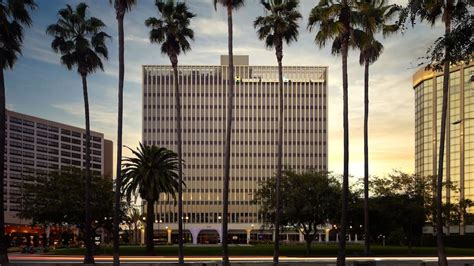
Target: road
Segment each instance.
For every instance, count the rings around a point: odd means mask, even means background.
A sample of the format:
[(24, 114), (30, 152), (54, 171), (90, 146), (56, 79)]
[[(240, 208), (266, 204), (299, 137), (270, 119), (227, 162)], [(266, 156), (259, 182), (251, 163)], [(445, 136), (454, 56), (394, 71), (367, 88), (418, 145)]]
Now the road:
[[(82, 263), (83, 257), (79, 256), (29, 255), (31, 254), (10, 254), (9, 258), (11, 263), (28, 265), (35, 264), (78, 264)], [(361, 261), (370, 262), (376, 262), (378, 266), (379, 264), (399, 265), (420, 265), (421, 263), (432, 264), (436, 264), (437, 257), (348, 257), (346, 261), (351, 262)], [(177, 257), (159, 256), (121, 256), (121, 262), (129, 264), (145, 264), (156, 263), (161, 264), (177, 262)], [(335, 263), (336, 257), (281, 257), (281, 262), (292, 265), (303, 264), (330, 264)], [(272, 261), (272, 257), (268, 256), (252, 256), (246, 257), (241, 256), (237, 257), (231, 257), (231, 263), (238, 264), (263, 263)], [(197, 263), (204, 265), (207, 263), (215, 263), (220, 262), (220, 257), (212, 256), (190, 256), (185, 258), (186, 262), (193, 263)], [(474, 257), (448, 257), (450, 265), (474, 265)], [(96, 264), (108, 264), (112, 262), (112, 256), (95, 256)]]

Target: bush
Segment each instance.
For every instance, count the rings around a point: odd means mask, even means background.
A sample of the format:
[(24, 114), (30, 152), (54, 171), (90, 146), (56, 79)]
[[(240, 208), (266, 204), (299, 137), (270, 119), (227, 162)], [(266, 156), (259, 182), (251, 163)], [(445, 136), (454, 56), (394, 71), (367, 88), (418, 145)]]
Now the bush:
[(251, 245), (257, 245), (270, 244), (274, 244), (274, 242), (270, 240), (250, 240), (249, 243)]
[[(449, 247), (464, 248), (474, 248), (474, 235), (448, 235), (444, 237), (445, 242), (445, 246)], [(433, 246), (433, 247), (437, 245), (436, 240), (436, 236), (430, 235), (423, 235), (421, 241), (421, 245), (424, 246)]]

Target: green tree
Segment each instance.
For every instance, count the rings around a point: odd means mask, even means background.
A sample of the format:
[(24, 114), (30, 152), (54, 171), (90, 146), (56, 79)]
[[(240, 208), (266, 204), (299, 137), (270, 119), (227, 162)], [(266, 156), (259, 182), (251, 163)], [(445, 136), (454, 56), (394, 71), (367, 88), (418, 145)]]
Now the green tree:
[[(298, 10), (299, 0), (261, 0), (261, 3), (264, 7), (267, 13), (265, 16), (259, 16), (254, 22), (254, 27), (257, 28), (257, 34), (259, 39), (265, 41), (266, 48), (275, 48), (275, 52), (278, 64), (279, 86), (279, 113), (278, 136), (277, 168), (276, 181), (276, 206), (280, 205), (280, 181), (282, 173), (283, 141), (284, 102), (283, 85), (283, 68), (282, 64), (283, 56), (283, 46), (284, 42), (288, 45), (292, 42), (297, 41), (299, 24), (298, 21), (302, 16)], [(279, 258), (279, 247), (280, 215), (278, 207), (275, 218), (275, 232), (274, 255), (273, 262), (277, 265)]]
[(337, 265), (341, 266), (345, 265), (345, 253), (347, 225), (347, 216), (349, 189), (349, 132), (348, 109), (348, 87), (347, 64), (348, 50), (350, 46), (354, 46), (360, 38), (362, 32), (354, 27), (360, 24), (360, 17), (355, 8), (356, 7), (355, 0), (320, 0), (319, 4), (312, 9), (309, 18), (308, 28), (312, 30), (319, 25), (319, 29), (315, 37), (315, 41), (320, 47), (324, 47), (327, 41), (333, 40), (332, 49), (332, 54), (341, 54), (342, 62), (343, 100), (343, 115), (344, 161), (343, 180), (342, 185), (343, 189), (341, 215), (341, 225), (339, 247), (339, 251), (337, 259)]
[[(357, 3), (357, 8), (360, 12), (361, 23), (361, 27), (364, 32), (364, 38), (361, 39), (360, 45), (360, 55), (359, 60), (360, 64), (364, 66), (364, 226), (364, 236), (369, 236), (369, 161), (368, 138), (369, 95), (369, 66), (377, 61), (383, 50), (383, 44), (375, 39), (375, 34), (382, 32), (384, 36), (395, 33), (399, 30), (399, 24), (389, 24), (400, 9), (397, 5), (388, 5), (386, 0), (364, 0)], [(364, 242), (364, 250), (365, 254), (369, 254), (370, 246), (369, 237), (365, 237)]]
[(445, 55), (441, 57), (432, 57), (428, 66), (434, 69), (443, 69), (443, 89), (440, 136), (440, 140), (437, 172), (436, 179), (437, 186), (436, 203), (437, 217), (436, 228), (437, 240), (438, 264), (442, 266), (446, 266), (447, 262), (444, 243), (442, 209), (442, 193), (443, 173), (443, 166), (446, 136), (447, 118), (448, 96), (449, 90), (450, 64), (458, 62), (456, 60), (465, 55), (452, 53), (457, 52), (463, 52), (453, 48), (457, 47), (450, 37), (452, 29), (452, 23), (458, 18), (470, 13), (469, 9), (474, 5), (473, 1), (459, 0), (409, 0), (404, 17), (409, 15), (413, 26), (418, 17), (421, 21), (427, 20), (433, 26), (440, 18), (444, 24), (444, 37), (447, 42), (434, 46), (438, 51), (434, 53)]
[(122, 191), (129, 202), (133, 196), (139, 195), (142, 199), (146, 200), (146, 235), (145, 239), (146, 245), (146, 251), (148, 255), (154, 255), (153, 230), (153, 224), (155, 220), (154, 205), (159, 199), (161, 193), (169, 194), (176, 202), (176, 193), (179, 188), (179, 176), (178, 171), (180, 163), (175, 152), (162, 147), (152, 146), (145, 146), (140, 143), (139, 147), (135, 150), (130, 149), (135, 157), (129, 157), (124, 159), (122, 172), (124, 178), (122, 186)]
[[(173, 69), (174, 77), (176, 114), (177, 149), (178, 161), (182, 162), (182, 136), (181, 113), (181, 105), (178, 68), (178, 57), (182, 52), (185, 53), (192, 49), (189, 40), (194, 40), (194, 33), (190, 27), (190, 21), (196, 15), (189, 11), (185, 2), (176, 2), (172, 0), (156, 0), (155, 4), (159, 12), (160, 18), (150, 17), (145, 22), (146, 26), (151, 28), (149, 35), (151, 42), (161, 44), (161, 52), (169, 57)], [(178, 165), (178, 172), (180, 184), (178, 188), (178, 223), (179, 235), (178, 239), (179, 247), (179, 263), (184, 264), (184, 256), (183, 243), (184, 239), (183, 232), (183, 216), (182, 187), (183, 173), (182, 164)]]
[[(6, 106), (5, 89), (4, 70), (12, 69), (21, 51), (24, 36), (23, 27), (30, 27), (32, 22), (28, 11), (35, 9), (37, 4), (32, 0), (2, 0), (0, 3), (0, 198), (4, 199), (4, 163), (5, 141), (5, 110)], [(7, 248), (5, 236), (5, 223), (4, 212), (1, 210), (0, 219), (0, 264), (8, 264)], [(4, 201), (1, 199), (0, 207), (4, 210)]]
[(105, 24), (99, 19), (95, 17), (88, 17), (87, 12), (87, 5), (84, 3), (79, 3), (74, 10), (69, 4), (58, 12), (59, 18), (56, 24), (48, 26), (46, 33), (54, 37), (51, 46), (53, 50), (61, 55), (61, 63), (66, 66), (69, 70), (76, 68), (82, 80), (84, 103), (86, 135), (85, 170), (85, 218), (86, 222), (85, 235), (85, 239), (86, 251), (84, 259), (85, 264), (94, 264), (93, 249), (93, 240), (91, 232), (90, 198), (91, 180), (91, 146), (90, 123), (87, 78), (88, 75), (93, 73), (99, 69), (103, 71), (103, 60), (108, 58), (108, 50), (105, 42), (110, 36), (103, 31)]
[[(118, 24), (118, 47), (119, 69), (118, 92), (118, 111), (117, 134), (117, 158), (115, 187), (120, 188), (122, 181), (121, 169), (122, 153), (123, 110), (123, 93), (125, 69), (124, 51), (125, 47), (124, 38), (124, 19), (126, 12), (131, 10), (136, 3), (136, 0), (109, 0), (114, 6), (116, 17)], [(114, 208), (114, 221), (113, 238), (114, 236), (113, 245), (113, 265), (120, 265), (119, 252), (119, 214), (121, 198), (120, 189), (115, 189)]]
[(226, 8), (227, 12), (228, 24), (228, 64), (227, 83), (228, 91), (226, 125), (225, 145), (224, 158), (223, 193), (222, 202), (223, 206), (222, 225), (222, 242), (223, 262), (223, 266), (227, 266), (230, 265), (228, 251), (228, 210), (229, 186), (231, 147), (232, 125), (232, 115), (233, 107), (234, 87), (235, 83), (234, 76), (233, 51), (233, 16), (232, 14), (234, 9), (236, 10), (244, 5), (245, 0), (214, 0), (214, 6), (217, 11), (217, 5), (219, 4)]
[[(371, 233), (372, 237), (380, 235), (384, 235), (388, 237), (388, 241), (397, 244), (406, 244), (411, 248), (422, 235), (422, 230), (429, 212), (426, 206), (427, 201), (431, 201), (431, 179), (416, 175), (412, 175), (397, 171), (385, 177), (374, 177), (370, 185), (374, 195), (370, 200), (371, 208)], [(395, 232), (402, 233), (402, 236), (393, 233)]]
[[(86, 226), (84, 216), (85, 206), (83, 172), (81, 169), (73, 168), (68, 168), (46, 174), (45, 176), (37, 174), (36, 179), (34, 183), (25, 183), (22, 192), (21, 209), (19, 213), (19, 217), (32, 220), (34, 224), (59, 224), (66, 223), (76, 225), (85, 233)], [(108, 227), (110, 224), (110, 217), (114, 214), (112, 209), (114, 192), (111, 178), (105, 178), (98, 175), (93, 175), (91, 179), (90, 205), (91, 219), (94, 223), (95, 229), (102, 227)], [(120, 210), (120, 218), (124, 218), (124, 210)]]
[(260, 203), (260, 212), (264, 218), (264, 222), (268, 224), (273, 224), (279, 209), (281, 210), (281, 224), (285, 226), (290, 226), (303, 233), (307, 246), (307, 255), (309, 255), (312, 242), (318, 234), (317, 226), (332, 223), (339, 217), (339, 210), (334, 208), (334, 204), (340, 202), (341, 196), (341, 187), (338, 181), (327, 173), (310, 170), (302, 173), (297, 173), (293, 171), (284, 171), (281, 177), (281, 204), (280, 208), (276, 207), (276, 177), (271, 178), (262, 183), (255, 196), (256, 200)]

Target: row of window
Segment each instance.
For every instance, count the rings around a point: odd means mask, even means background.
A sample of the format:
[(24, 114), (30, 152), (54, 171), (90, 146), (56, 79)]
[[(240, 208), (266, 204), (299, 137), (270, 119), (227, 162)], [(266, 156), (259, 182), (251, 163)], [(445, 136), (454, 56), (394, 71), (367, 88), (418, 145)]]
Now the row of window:
[[(252, 129), (232, 129), (232, 133), (278, 133), (278, 129), (270, 129), (266, 128), (260, 129), (250, 128)], [(192, 129), (182, 129), (182, 133), (225, 133), (225, 129), (220, 129), (198, 128), (194, 128)], [(294, 133), (298, 134), (305, 133), (311, 134), (316, 133), (326, 133), (326, 129), (284, 129), (282, 133)], [(146, 133), (176, 133), (178, 129), (172, 128), (145, 128), (144, 131)]]
[[(276, 145), (279, 143), (276, 141), (231, 141), (232, 145)], [(223, 141), (207, 141), (209, 140), (201, 141), (196, 141), (192, 140), (194, 141), (182, 141), (182, 145), (223, 145), (226, 143)], [(326, 141), (283, 141), (283, 144), (286, 145), (326, 145)], [(158, 141), (158, 144), (162, 143), (166, 143), (166, 144), (170, 143), (177, 144), (177, 141), (162, 141)]]
[[(271, 105), (237, 105), (232, 109), (239, 110), (279, 110), (279, 107), (274, 105), (270, 106)], [(223, 105), (206, 105), (182, 105), (180, 109), (189, 109), (193, 110), (206, 109), (227, 109), (227, 106)], [(283, 109), (287, 110), (291, 109), (304, 110), (312, 110), (316, 109), (325, 110), (327, 106), (320, 105), (316, 106), (312, 105), (288, 105)], [(177, 108), (173, 105), (156, 105), (158, 104), (149, 105), (145, 104), (144, 109), (173, 109)]]
[[(200, 93), (192, 92), (190, 93), (180, 93), (180, 97), (190, 97), (194, 98), (198, 97), (202, 98), (203, 97), (212, 98), (223, 97), (227, 97), (227, 93)], [(267, 97), (278, 97), (279, 95), (275, 90), (275, 93), (234, 93), (234, 97), (256, 98)], [(326, 97), (326, 93), (311, 93), (307, 94), (303, 93), (298, 93), (286, 92), (284, 96), (287, 98), (303, 98), (322, 97)], [(145, 92), (143, 97), (174, 97), (176, 93), (169, 92), (171, 93), (165, 92), (160, 93), (152, 92)]]
[[(246, 165), (248, 164), (242, 165), (237, 165), (233, 164), (232, 166), (231, 164), (231, 169), (277, 169), (277, 165)], [(189, 164), (184, 166), (185, 169), (223, 169), (223, 165), (218, 165), (198, 164)], [(312, 167), (316, 170), (325, 170), (326, 168), (322, 166), (315, 166), (317, 167)], [(295, 169), (305, 169), (309, 168), (307, 166), (303, 166), (299, 167), (298, 166), (294, 166)], [(325, 158), (325, 155), (321, 157)]]
[[(219, 201), (205, 200), (188, 200), (190, 201), (183, 200), (183, 205), (216, 205), (220, 206), (222, 205), (222, 201), (218, 200)], [(252, 200), (242, 201), (234, 201), (230, 200), (228, 205), (256, 205), (256, 202)], [(158, 204), (162, 204), (166, 205), (170, 204), (174, 204), (175, 203), (165, 200), (161, 200), (163, 201), (158, 201)]]
[[(194, 212), (190, 213), (183, 213), (183, 223), (220, 223), (222, 218), (221, 213), (197, 213)], [(231, 223), (247, 223), (256, 222), (257, 217), (257, 213), (247, 213), (249, 212), (241, 213), (235, 213), (233, 212), (228, 214), (228, 221)], [(156, 221), (163, 223), (178, 223), (178, 213), (174, 212), (166, 212), (164, 213), (156, 213)]]
[[(278, 117), (233, 117), (231, 121), (245, 121), (266, 122), (264, 121), (270, 122), (274, 122), (279, 121)], [(283, 120), (286, 122), (299, 122), (308, 121), (306, 122), (315, 121), (326, 122), (326, 118), (319, 117), (285, 117)], [(182, 117), (181, 121), (226, 121), (225, 117)], [(143, 121), (174, 121), (177, 119), (174, 117), (162, 117), (150, 116), (152, 117), (145, 116)]]

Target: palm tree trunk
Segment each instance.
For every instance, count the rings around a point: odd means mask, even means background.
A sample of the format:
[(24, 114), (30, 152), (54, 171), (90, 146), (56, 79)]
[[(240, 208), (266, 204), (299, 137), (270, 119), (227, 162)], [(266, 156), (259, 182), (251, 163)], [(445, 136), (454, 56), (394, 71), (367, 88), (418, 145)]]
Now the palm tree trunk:
[[(441, 116), (440, 142), (438, 162), (438, 167), (436, 191), (437, 191), (436, 198), (436, 229), (437, 241), (438, 261), (438, 265), (443, 266), (448, 266), (447, 261), (444, 244), (442, 209), (443, 172), (443, 166), (445, 143), (446, 139), (447, 113), (448, 101), (449, 85), (450, 69), (449, 71), (450, 62), (449, 58), (445, 58), (444, 68), (443, 83), (442, 118)], [(447, 14), (445, 21), (445, 36), (448, 36), (450, 33), (451, 24), (449, 12), (450, 11), (446, 10)], [(448, 48), (446, 46), (445, 56), (447, 57), (448, 52)]]
[(364, 251), (365, 255), (368, 255), (370, 251), (369, 228), (369, 163), (368, 140), (368, 127), (369, 105), (369, 62), (367, 61), (365, 62), (364, 85), (364, 236)]
[(283, 57), (282, 46), (282, 41), (277, 41), (276, 50), (276, 54), (278, 63), (279, 85), (279, 116), (278, 131), (277, 164), (276, 187), (276, 204), (275, 227), (275, 233), (274, 252), (273, 261), (274, 265), (278, 265), (279, 261), (280, 230), (281, 198), (280, 192), (281, 188), (282, 165), (283, 133), (284, 108), (283, 101), (283, 84), (282, 61)]
[(311, 244), (313, 240), (312, 239), (308, 237), (308, 239), (306, 241), (306, 256), (310, 256), (311, 250)]
[(344, 266), (345, 264), (346, 230), (347, 232), (347, 219), (348, 197), (348, 188), (349, 154), (349, 138), (348, 107), (348, 86), (347, 67), (348, 45), (347, 39), (342, 45), (342, 68), (343, 90), (343, 119), (344, 153), (344, 159), (343, 182), (342, 205), (341, 224), (341, 228), (339, 238), (339, 251), (337, 259), (337, 266)]
[(93, 249), (93, 240), (91, 224), (92, 223), (91, 214), (90, 198), (91, 182), (91, 170), (90, 172), (91, 154), (90, 118), (89, 111), (88, 93), (87, 82), (87, 76), (84, 74), (81, 75), (83, 87), (84, 106), (85, 116), (86, 132), (86, 136), (85, 173), (85, 225), (85, 243), (86, 249), (84, 259), (84, 264), (94, 264)]
[(145, 240), (146, 238), (146, 251), (147, 255), (151, 256), (155, 256), (154, 249), (154, 244), (153, 240), (154, 236), (153, 232), (154, 216), (154, 202), (152, 201), (147, 201), (146, 227), (145, 230), (146, 235)]
[(121, 191), (122, 181), (121, 172), (122, 150), (122, 139), (123, 117), (123, 98), (124, 76), (124, 27), (123, 23), (124, 19), (123, 13), (118, 12), (117, 16), (118, 24), (119, 50), (119, 72), (118, 95), (118, 113), (117, 136), (116, 182), (114, 196), (114, 207), (113, 242), (113, 265), (116, 266), (120, 265), (119, 244), (119, 230), (120, 218), (119, 218), (121, 198)]
[[(2, 210), (5, 210), (4, 205), (4, 162), (5, 140), (5, 122), (6, 114), (5, 110), (6, 106), (4, 76), (3, 66), (0, 65), (0, 200), (0, 205)], [(5, 235), (5, 222), (4, 211), (0, 211), (0, 265), (5, 265), (9, 263), (7, 251), (7, 245)]]
[(223, 197), (222, 234), (222, 242), (223, 266), (229, 266), (228, 241), (228, 202), (229, 194), (230, 158), (232, 126), (232, 120), (234, 85), (234, 75), (233, 52), (233, 35), (232, 12), (232, 3), (227, 3), (228, 27), (228, 52), (229, 60), (227, 81), (228, 83), (228, 92), (226, 126), (225, 152), (224, 165), (223, 192)]
[(182, 200), (183, 196), (182, 185), (183, 181), (182, 156), (182, 137), (181, 114), (181, 104), (179, 84), (178, 63), (177, 55), (173, 55), (175, 56), (170, 57), (174, 73), (175, 87), (176, 113), (177, 144), (177, 151), (179, 164), (178, 165), (179, 184), (178, 187), (178, 229), (179, 241), (178, 239), (179, 246), (178, 250), (179, 256), (179, 264), (184, 264), (184, 256), (183, 241), (184, 237), (183, 230), (183, 204)]

